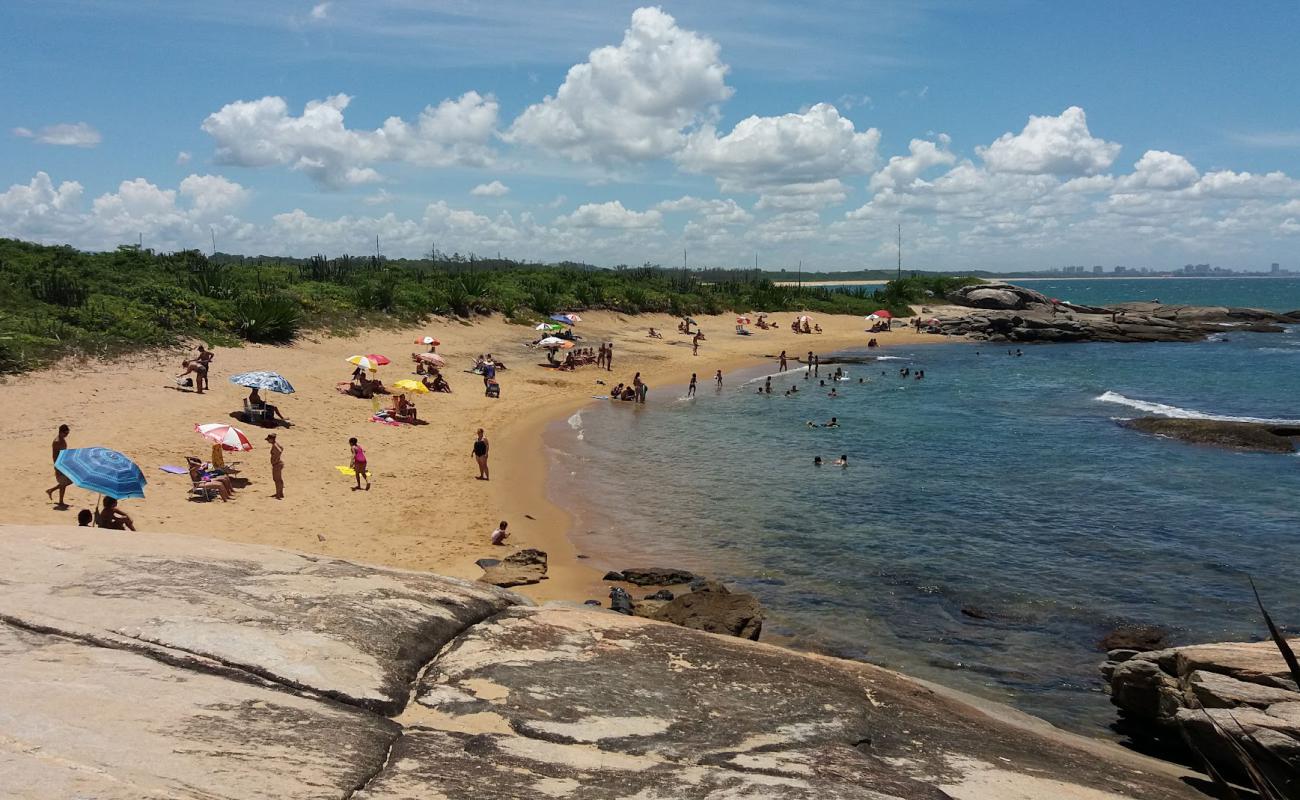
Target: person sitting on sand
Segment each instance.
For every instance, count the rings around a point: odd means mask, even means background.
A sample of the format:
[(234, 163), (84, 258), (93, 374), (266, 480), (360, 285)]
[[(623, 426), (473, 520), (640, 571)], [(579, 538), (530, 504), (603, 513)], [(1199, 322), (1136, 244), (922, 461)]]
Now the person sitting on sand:
[(133, 521), (130, 516), (121, 510), (118, 506), (118, 499), (110, 497), (105, 497), (101, 507), (95, 516), (96, 527), (114, 530), (124, 530), (135, 531)]
[(77, 518), (79, 527), (90, 527), (93, 521), (93, 514), (90, 509), (83, 509), (78, 512)]
[(662, 334), (657, 331), (653, 326), (649, 328), (648, 338), (661, 339), (663, 338)]
[(408, 422), (415, 422), (417, 419), (417, 411), (416, 406), (407, 399), (404, 394), (397, 394), (393, 396), (392, 416), (398, 420)]
[(189, 474), (194, 487), (206, 490), (215, 490), (223, 502), (228, 501), (233, 494), (233, 489), (230, 476), (219, 476), (213, 473), (206, 473), (201, 470), (199, 460), (192, 457), (187, 457), (187, 462)]
[(610, 399), (619, 399), (623, 393), (624, 384), (618, 383), (610, 392)]
[(621, 400), (626, 401), (635, 401), (637, 398), (639, 389), (629, 386), (622, 391)]
[(815, 324), (813, 328), (813, 332), (817, 334), (821, 334), (823, 332), (819, 324)]
[(508, 531), (508, 521), (501, 520), (497, 529), (492, 532), (490, 540), (492, 545), (497, 546), (504, 546), (510, 535)]
[(260, 395), (259, 388), (252, 388), (248, 400), (250, 407), (254, 409), (263, 409), (271, 420), (279, 419), (287, 424), (292, 424), (283, 415), (280, 411), (277, 406), (265, 402)]

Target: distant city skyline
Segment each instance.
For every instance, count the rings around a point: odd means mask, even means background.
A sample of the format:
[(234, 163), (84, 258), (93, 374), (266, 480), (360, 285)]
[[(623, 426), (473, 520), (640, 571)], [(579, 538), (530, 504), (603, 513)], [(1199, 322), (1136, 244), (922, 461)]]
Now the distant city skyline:
[(0, 10), (5, 81), (0, 100), (0, 236), (103, 250), (141, 240), (146, 247), (294, 256), (371, 252), (377, 235), (387, 256), (418, 257), (433, 249), (526, 259), (619, 263), (701, 266), (827, 269), (886, 269), (895, 265), (897, 225), (902, 225), (904, 269), (1050, 269), (1079, 264), (1176, 270), (1189, 263), (1282, 274), (1300, 261), (1300, 84), (1279, 78), (1300, 67), (1292, 39), (1300, 18), (1295, 2), (1030, 4), (1010, 0), (965, 6), (934, 2), (637, 4), (608, 2), (458, 4), (401, 0), (154, 4), (129, 0), (16, 0)]

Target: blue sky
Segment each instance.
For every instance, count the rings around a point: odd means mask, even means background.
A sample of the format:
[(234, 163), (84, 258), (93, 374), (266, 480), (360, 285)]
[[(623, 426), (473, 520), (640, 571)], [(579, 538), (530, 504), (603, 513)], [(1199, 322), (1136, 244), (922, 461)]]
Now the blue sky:
[(614, 2), (424, 2), (413, 0), (224, 3), (10, 0), (0, 10), (0, 235), (104, 249), (137, 237), (160, 249), (195, 247), (250, 253), (365, 252), (377, 233), (392, 256), (442, 250), (601, 263), (679, 263), (684, 247), (695, 265), (750, 264), (856, 268), (892, 264), (894, 227), (903, 224), (909, 265), (920, 268), (1037, 267), (1095, 263), (1166, 267), (1194, 260), (1239, 267), (1300, 266), (1300, 3), (756, 2), (645, 6)]

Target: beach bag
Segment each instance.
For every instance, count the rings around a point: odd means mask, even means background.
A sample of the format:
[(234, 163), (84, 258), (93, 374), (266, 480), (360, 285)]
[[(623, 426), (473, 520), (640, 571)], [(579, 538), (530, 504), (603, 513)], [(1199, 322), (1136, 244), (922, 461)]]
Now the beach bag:
[(500, 384), (494, 380), (489, 380), (486, 385), (485, 390), (485, 396), (492, 398), (500, 398)]

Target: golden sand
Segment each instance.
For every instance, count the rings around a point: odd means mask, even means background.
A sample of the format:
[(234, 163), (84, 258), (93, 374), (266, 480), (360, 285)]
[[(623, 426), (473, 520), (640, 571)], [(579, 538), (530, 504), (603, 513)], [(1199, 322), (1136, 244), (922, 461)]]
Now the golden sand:
[[(97, 497), (73, 486), (67, 490), (68, 510), (56, 510), (43, 491), (54, 484), (49, 446), (61, 422), (71, 425), (70, 447), (105, 446), (125, 452), (143, 468), (148, 479), (147, 499), (122, 501), (139, 530), (170, 531), (266, 544), (372, 563), (471, 578), (481, 574), (474, 560), (533, 546), (549, 553), (549, 579), (521, 591), (537, 599), (597, 597), (600, 574), (579, 560), (568, 537), (570, 518), (546, 499), (547, 464), (540, 437), (548, 422), (566, 417), (606, 389), (639, 371), (652, 388), (684, 383), (693, 371), (707, 382), (717, 368), (726, 372), (767, 361), (786, 348), (792, 361), (810, 349), (822, 354), (867, 343), (860, 317), (813, 315), (825, 333), (799, 336), (787, 329), (736, 336), (733, 316), (697, 317), (708, 337), (693, 357), (689, 337), (675, 332), (677, 320), (667, 316), (582, 313), (582, 345), (614, 342), (613, 372), (587, 365), (571, 373), (543, 369), (544, 355), (524, 346), (536, 333), (495, 316), (470, 322), (438, 319), (417, 328), (367, 331), (352, 337), (309, 336), (288, 347), (258, 346), (219, 350), (212, 367), (210, 391), (201, 395), (175, 387), (181, 353), (153, 353), (106, 362), (64, 362), (57, 367), (9, 379), (3, 384), (6, 479), (0, 487), (6, 522), (71, 524), (79, 508), (93, 508)], [(425, 349), (412, 341), (425, 334), (440, 338), (453, 393), (416, 396), (422, 425), (394, 427), (372, 422), (373, 402), (337, 393), (334, 386), (351, 374), (346, 356), (380, 352), (394, 361), (378, 372), (386, 384), (411, 375), (409, 353)], [(229, 503), (192, 501), (188, 476), (163, 473), (160, 465), (184, 466), (187, 454), (207, 460), (211, 447), (192, 428), (206, 422), (232, 422), (247, 433), (256, 449), (227, 455), (248, 482)], [(277, 432), (284, 449), (286, 499), (274, 500), (265, 430), (231, 419), (248, 392), (227, 382), (230, 375), (251, 370), (277, 370), (298, 390), (292, 395), (265, 394), (294, 424)], [(353, 481), (335, 468), (349, 462), (348, 438), (355, 436), (365, 448), (373, 474), (371, 491), (352, 491)], [(481, 377), (463, 372), (484, 352), (506, 362), (500, 399), (485, 398)], [(484, 428), (490, 441), (491, 481), (479, 481), (471, 450), (475, 429)], [(900, 329), (876, 336), (883, 347), (937, 339)], [(509, 547), (492, 547), (488, 537), (501, 518), (510, 521)], [(646, 338), (649, 325), (665, 333), (662, 340)], [(779, 312), (771, 317), (787, 323), (792, 314)]]

